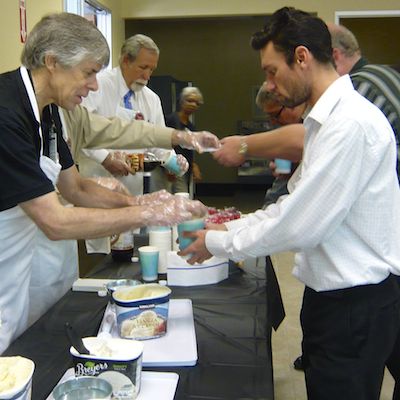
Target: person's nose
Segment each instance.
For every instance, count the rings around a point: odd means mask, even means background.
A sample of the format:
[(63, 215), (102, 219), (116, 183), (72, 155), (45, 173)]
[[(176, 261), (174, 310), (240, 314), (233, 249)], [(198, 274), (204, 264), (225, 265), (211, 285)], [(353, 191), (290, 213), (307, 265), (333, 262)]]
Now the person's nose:
[(97, 91), (98, 89), (98, 85), (97, 78), (95, 77), (93, 78), (91, 78), (88, 83), (87, 86), (90, 91)]
[(145, 71), (144, 69), (143, 75), (143, 79), (147, 81), (148, 80), (149, 80), (152, 74), (152, 71), (150, 69), (146, 69)]
[(272, 92), (275, 88), (276, 87), (272, 80), (267, 80), (264, 85), (265, 85), (265, 87), (268, 92)]

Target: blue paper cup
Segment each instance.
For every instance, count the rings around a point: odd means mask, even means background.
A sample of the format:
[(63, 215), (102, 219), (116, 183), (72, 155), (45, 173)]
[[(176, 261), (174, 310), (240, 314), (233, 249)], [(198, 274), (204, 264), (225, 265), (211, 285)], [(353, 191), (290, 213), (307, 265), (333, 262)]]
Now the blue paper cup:
[(277, 159), (279, 158), (275, 159), (275, 163), (276, 167), (275, 172), (281, 174), (289, 174), (291, 171), (291, 164), (292, 164), (290, 160), (282, 159)]
[(171, 173), (177, 176), (181, 176), (185, 173), (181, 170), (177, 161), (177, 155), (172, 152), (171, 152), (168, 158), (164, 161), (162, 165), (166, 169)]
[(158, 277), (158, 272), (159, 250), (156, 246), (143, 246), (138, 249), (142, 275), (142, 279), (147, 282), (156, 281)]
[(183, 237), (183, 232), (190, 231), (195, 231), (204, 229), (205, 226), (204, 219), (200, 218), (198, 219), (190, 220), (182, 222), (183, 223), (178, 224), (177, 229), (178, 229), (179, 249), (183, 250), (191, 244), (195, 239), (190, 238), (186, 237)]

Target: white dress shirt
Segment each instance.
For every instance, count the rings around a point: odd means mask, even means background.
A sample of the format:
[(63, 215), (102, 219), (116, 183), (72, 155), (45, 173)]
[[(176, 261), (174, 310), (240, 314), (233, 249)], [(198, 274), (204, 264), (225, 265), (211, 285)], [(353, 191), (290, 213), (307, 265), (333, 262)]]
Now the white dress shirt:
[(227, 223), (229, 231), (209, 231), (206, 236), (206, 246), (213, 255), (238, 260), (286, 251), (296, 251), (294, 275), (307, 286), (317, 291), (331, 290), (379, 282), (383, 280), (391, 273), (400, 275), (400, 192), (396, 172), (396, 145), (394, 135), (390, 125), (380, 110), (360, 95), (353, 89), (349, 76), (345, 75), (334, 82), (324, 93), (311, 110), (304, 121), (306, 132), (304, 143), (303, 161), (289, 182), (289, 195), (284, 196), (265, 210), (259, 210), (245, 218)]
[[(98, 74), (97, 79), (99, 87), (97, 91), (89, 93), (88, 97), (84, 99), (82, 105), (86, 107), (89, 111), (102, 115), (108, 118), (115, 117), (118, 113), (118, 108), (124, 108), (124, 104), (123, 99), (125, 95), (129, 90), (123, 77), (121, 72), (120, 67), (116, 67), (111, 70), (104, 70)], [(141, 112), (147, 122), (160, 126), (165, 126), (165, 122), (160, 99), (157, 94), (147, 87), (144, 87), (142, 90), (135, 92), (134, 97), (131, 101), (135, 111)], [(99, 163), (103, 163), (109, 152), (104, 149), (94, 150), (84, 149), (84, 154)]]

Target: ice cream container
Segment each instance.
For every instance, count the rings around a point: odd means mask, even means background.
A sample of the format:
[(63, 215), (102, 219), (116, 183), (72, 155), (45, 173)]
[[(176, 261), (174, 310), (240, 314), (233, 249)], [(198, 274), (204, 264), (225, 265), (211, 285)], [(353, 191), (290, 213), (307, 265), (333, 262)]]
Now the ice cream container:
[(165, 335), (167, 331), (167, 326), (169, 303), (171, 289), (166, 286), (154, 283), (135, 286), (132, 288), (121, 288), (116, 290), (112, 295), (116, 306), (117, 324), (121, 338), (126, 338), (140, 340), (152, 339)]
[(32, 377), (35, 366), (32, 360), (19, 356), (15, 356), (11, 357), (0, 357), (0, 399), (15, 400), (30, 400), (31, 398)]
[(117, 288), (124, 287), (132, 287), (141, 284), (141, 282), (137, 280), (131, 279), (118, 279), (120, 280), (115, 280), (110, 282), (105, 285), (105, 287), (110, 297), (111, 304), (113, 302), (112, 295), (112, 294)]
[(52, 393), (54, 400), (96, 400), (111, 399), (112, 392), (112, 388), (109, 382), (105, 381), (105, 380), (93, 377), (78, 377), (80, 378), (70, 379), (56, 386)]
[(133, 400), (137, 398), (140, 390), (142, 363), (143, 343), (137, 341), (114, 338), (87, 337), (83, 339), (84, 344), (90, 352), (90, 354), (79, 354), (73, 346), (70, 350), (73, 360), (76, 377), (88, 376), (97, 377), (105, 380), (111, 384), (112, 388), (112, 398), (119, 400)]

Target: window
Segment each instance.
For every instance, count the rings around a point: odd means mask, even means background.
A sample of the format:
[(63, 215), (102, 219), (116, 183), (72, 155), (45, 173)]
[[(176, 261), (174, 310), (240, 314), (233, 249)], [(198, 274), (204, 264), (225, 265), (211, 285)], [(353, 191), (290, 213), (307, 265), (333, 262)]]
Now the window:
[(111, 11), (106, 8), (97, 1), (95, 0), (64, 0), (64, 10), (67, 12), (74, 13), (83, 16), (90, 21), (92, 21), (103, 34), (106, 39), (110, 49), (110, 62), (107, 68), (111, 68), (112, 64), (111, 55), (112, 57), (112, 50), (111, 17)]

